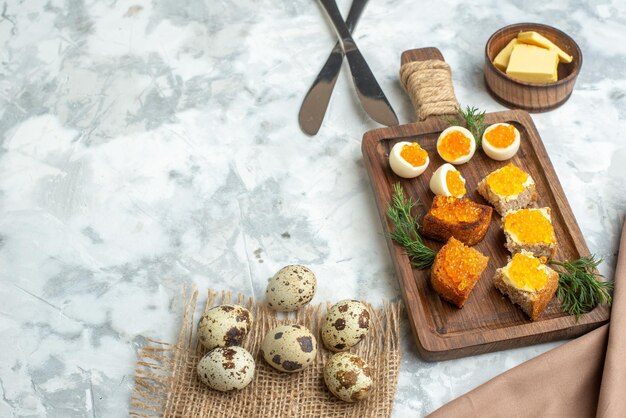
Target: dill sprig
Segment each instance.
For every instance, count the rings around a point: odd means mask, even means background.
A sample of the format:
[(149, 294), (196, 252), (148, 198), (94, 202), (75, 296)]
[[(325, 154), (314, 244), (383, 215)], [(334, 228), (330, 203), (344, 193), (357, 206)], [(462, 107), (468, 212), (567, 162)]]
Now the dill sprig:
[(481, 111), (475, 107), (466, 106), (465, 108), (458, 108), (458, 115), (444, 117), (443, 120), (451, 126), (463, 126), (471, 132), (475, 139), (476, 143), (476, 147), (480, 147), (482, 139), (482, 136), (486, 128), (486, 125), (484, 121), (486, 111)]
[(436, 254), (433, 250), (427, 247), (419, 234), (420, 225), (417, 217), (413, 216), (411, 212), (414, 207), (422, 203), (414, 201), (411, 197), (406, 197), (403, 189), (400, 183), (393, 184), (393, 190), (390, 203), (387, 208), (387, 216), (392, 222), (394, 226), (393, 230), (389, 233), (389, 237), (404, 248), (412, 263), (417, 269), (425, 269), (429, 267), (433, 264)]
[(596, 268), (602, 261), (602, 259), (596, 259), (594, 255), (580, 257), (579, 259), (565, 262), (550, 261), (550, 265), (558, 267), (559, 281), (557, 292), (557, 296), (561, 301), (561, 309), (571, 315), (575, 315), (578, 320), (581, 315), (588, 312), (601, 303), (611, 304), (612, 300), (611, 293), (614, 283), (597, 280), (604, 277), (597, 272)]

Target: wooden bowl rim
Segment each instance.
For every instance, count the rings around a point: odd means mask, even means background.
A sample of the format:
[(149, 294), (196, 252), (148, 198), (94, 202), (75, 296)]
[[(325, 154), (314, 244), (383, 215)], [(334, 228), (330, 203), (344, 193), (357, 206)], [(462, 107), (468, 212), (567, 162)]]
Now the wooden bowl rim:
[[(524, 23), (518, 23), (505, 26), (499, 29), (490, 36), (485, 46), (485, 56), (487, 65), (497, 73), (513, 83), (525, 86), (549, 88), (547, 87), (558, 86), (567, 83), (571, 79), (575, 79), (578, 75), (582, 66), (583, 57), (581, 49), (575, 40), (567, 34), (559, 29), (545, 24), (526, 22)], [(578, 58), (577, 63), (570, 74), (564, 78), (552, 83), (545, 84), (526, 82), (512, 78), (502, 71), (497, 68), (489, 58), (488, 50), (495, 37), (506, 30), (518, 28), (527, 28), (531, 30), (536, 29), (547, 29), (555, 32), (570, 40), (574, 47)]]

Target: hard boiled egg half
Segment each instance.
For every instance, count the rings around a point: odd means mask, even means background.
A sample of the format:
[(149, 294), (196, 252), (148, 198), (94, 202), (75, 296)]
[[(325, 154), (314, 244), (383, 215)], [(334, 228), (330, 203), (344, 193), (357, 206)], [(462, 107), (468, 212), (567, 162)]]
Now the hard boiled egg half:
[(512, 158), (517, 152), (520, 146), (520, 134), (516, 127), (507, 123), (497, 123), (489, 126), (484, 132), (482, 138), (482, 147), (486, 155), (497, 161), (503, 161)]
[(392, 148), (389, 157), (390, 166), (394, 173), (403, 178), (415, 178), (425, 171), (430, 161), (428, 154), (417, 142), (397, 142)]
[(476, 142), (471, 132), (463, 127), (455, 126), (451, 126), (443, 131), (439, 136), (437, 142), (437, 150), (442, 159), (448, 163), (457, 165), (466, 163), (471, 159), (475, 152), (476, 146)]
[(430, 189), (435, 195), (450, 196), (459, 198), (466, 195), (465, 180), (460, 173), (452, 164), (446, 163), (437, 169), (433, 174), (430, 180)]

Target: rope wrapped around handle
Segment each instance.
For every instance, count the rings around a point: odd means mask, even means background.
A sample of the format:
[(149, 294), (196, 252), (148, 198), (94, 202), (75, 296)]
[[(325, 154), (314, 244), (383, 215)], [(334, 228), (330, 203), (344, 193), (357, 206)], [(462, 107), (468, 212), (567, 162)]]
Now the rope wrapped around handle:
[(451, 75), (451, 70), (449, 65), (442, 60), (432, 59), (433, 60), (407, 62), (400, 67), (400, 80), (403, 87), (411, 99), (416, 112), (417, 119), (421, 121), (432, 115), (437, 115), (456, 114), (459, 107), (454, 91)]

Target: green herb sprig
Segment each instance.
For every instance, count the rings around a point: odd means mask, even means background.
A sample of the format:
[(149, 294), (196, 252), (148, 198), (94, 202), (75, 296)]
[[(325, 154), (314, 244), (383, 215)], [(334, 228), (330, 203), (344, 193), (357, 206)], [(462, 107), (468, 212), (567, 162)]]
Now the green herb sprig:
[(389, 237), (404, 248), (412, 263), (417, 269), (425, 269), (430, 267), (435, 260), (436, 252), (426, 246), (418, 232), (421, 227), (417, 218), (411, 212), (414, 207), (422, 203), (406, 197), (403, 189), (400, 183), (393, 184), (393, 190), (390, 203), (387, 208), (387, 216), (392, 222), (394, 226), (393, 230), (389, 233)]
[(486, 111), (481, 111), (475, 107), (466, 106), (465, 108), (459, 108), (457, 115), (453, 116), (444, 117), (444, 121), (451, 126), (463, 126), (471, 132), (475, 139), (477, 147), (480, 147), (482, 140), (482, 136), (487, 126), (484, 121)]
[(602, 261), (602, 259), (596, 259), (594, 255), (590, 255), (575, 260), (563, 262), (550, 261), (549, 264), (557, 267), (556, 269), (559, 274), (559, 282), (557, 292), (557, 296), (561, 301), (561, 309), (571, 315), (575, 315), (578, 320), (581, 315), (588, 312), (601, 303), (612, 304), (612, 299), (611, 294), (614, 284), (613, 282), (606, 282), (597, 280), (604, 277), (597, 272), (596, 268)]

